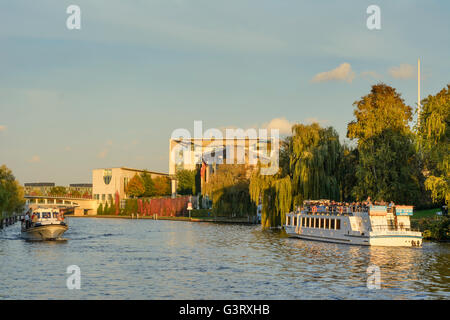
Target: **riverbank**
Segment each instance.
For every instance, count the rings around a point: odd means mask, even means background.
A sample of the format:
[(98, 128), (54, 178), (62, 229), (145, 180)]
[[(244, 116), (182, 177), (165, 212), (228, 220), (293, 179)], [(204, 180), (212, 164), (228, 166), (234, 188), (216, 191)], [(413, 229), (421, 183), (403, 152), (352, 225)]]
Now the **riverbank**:
[(182, 217), (160, 216), (153, 216), (119, 215), (88, 215), (80, 216), (70, 215), (66, 215), (66, 217), (75, 218), (96, 218), (101, 219), (105, 218), (112, 219), (134, 219), (138, 220), (142, 219), (147, 220), (165, 220), (176, 221), (199, 222), (221, 223), (240, 224), (254, 224), (247, 218), (239, 218), (217, 217)]
[(423, 233), (423, 239), (441, 242), (450, 242), (450, 219), (448, 216), (436, 215), (437, 211), (438, 212), (442, 210), (439, 208), (435, 208), (433, 209), (429, 209), (416, 211), (411, 218), (411, 228), (417, 229)]

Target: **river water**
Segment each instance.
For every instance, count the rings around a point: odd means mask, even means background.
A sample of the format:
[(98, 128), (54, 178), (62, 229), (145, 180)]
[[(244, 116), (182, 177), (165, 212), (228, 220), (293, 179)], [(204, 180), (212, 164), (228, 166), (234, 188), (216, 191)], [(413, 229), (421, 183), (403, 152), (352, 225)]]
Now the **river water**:
[[(423, 248), (364, 247), (325, 243), (286, 238), (278, 231), (262, 231), (256, 226), (145, 220), (76, 218), (69, 218), (69, 229), (65, 234), (66, 241), (28, 242), (20, 238), (20, 223), (0, 230), (0, 299), (450, 299), (450, 244), (424, 243)], [(68, 290), (66, 281), (70, 274), (66, 273), (69, 265), (77, 265), (81, 271), (81, 289)], [(367, 268), (373, 265), (380, 267), (381, 289), (367, 289), (368, 275)]]

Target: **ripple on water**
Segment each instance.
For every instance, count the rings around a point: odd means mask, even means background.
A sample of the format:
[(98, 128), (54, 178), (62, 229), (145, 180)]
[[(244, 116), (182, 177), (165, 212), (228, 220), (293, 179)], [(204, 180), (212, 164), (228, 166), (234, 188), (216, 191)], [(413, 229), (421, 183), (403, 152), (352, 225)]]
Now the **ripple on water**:
[[(0, 299), (172, 299), (450, 299), (450, 245), (425, 242), (422, 249), (404, 248), (362, 247), (306, 241), (287, 238), (278, 231), (262, 231), (256, 226), (251, 226), (145, 220), (141, 221), (114, 219), (70, 219), (70, 228), (63, 236), (69, 240), (61, 242), (27, 242), (20, 238), (19, 224), (0, 230), (0, 259), (2, 271), (0, 278)], [(81, 268), (81, 290), (67, 290), (66, 285), (66, 267), (74, 264)], [(371, 265), (378, 265), (381, 271), (381, 290), (367, 290), (367, 268)], [(5, 277), (8, 273), (22, 276)]]

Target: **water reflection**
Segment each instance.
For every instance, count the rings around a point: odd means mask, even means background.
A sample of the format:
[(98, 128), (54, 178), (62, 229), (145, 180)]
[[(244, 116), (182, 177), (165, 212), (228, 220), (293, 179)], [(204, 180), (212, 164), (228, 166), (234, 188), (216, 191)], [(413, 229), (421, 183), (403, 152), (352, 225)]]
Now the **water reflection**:
[[(18, 237), (20, 230), (16, 225), (0, 232), (0, 259), (2, 271), (0, 278), (0, 298), (39, 299), (55, 298), (74, 299), (314, 299), (448, 299), (450, 292), (450, 276), (449, 272), (450, 248), (448, 244), (425, 243), (423, 248), (364, 247), (308, 241), (288, 238), (280, 231), (261, 231), (258, 226), (249, 226), (203, 223), (107, 219), (71, 219), (70, 228), (64, 235), (70, 240), (63, 242), (26, 242)], [(82, 276), (82, 290), (68, 290), (65, 285), (67, 266), (72, 264), (80, 265)], [(381, 271), (381, 290), (367, 290), (367, 268), (371, 265), (378, 265)], [(14, 277), (4, 277), (13, 273)]]

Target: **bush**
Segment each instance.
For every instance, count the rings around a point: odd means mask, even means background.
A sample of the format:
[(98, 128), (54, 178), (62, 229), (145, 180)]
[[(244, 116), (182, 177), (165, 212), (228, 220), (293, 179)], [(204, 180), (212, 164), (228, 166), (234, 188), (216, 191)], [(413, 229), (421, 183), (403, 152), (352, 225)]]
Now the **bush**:
[(100, 203), (97, 210), (97, 215), (102, 215), (103, 213), (103, 207), (102, 203)]
[(413, 228), (419, 229), (423, 234), (424, 239), (434, 240), (439, 241), (445, 241), (450, 240), (450, 217), (434, 217), (432, 218), (424, 218), (417, 220), (412, 220), (411, 224)]

